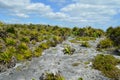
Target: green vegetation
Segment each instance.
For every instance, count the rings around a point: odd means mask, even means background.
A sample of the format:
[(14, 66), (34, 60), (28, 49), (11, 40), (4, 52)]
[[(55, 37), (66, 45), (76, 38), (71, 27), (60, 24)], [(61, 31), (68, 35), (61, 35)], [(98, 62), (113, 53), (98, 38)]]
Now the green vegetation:
[(78, 78), (78, 80), (83, 80), (83, 78)]
[(88, 42), (83, 42), (82, 41), (81, 46), (86, 47), (90, 47), (90, 46)]
[(114, 27), (109, 27), (106, 32), (107, 37), (108, 37), (113, 41), (115, 46), (117, 47), (116, 50), (117, 51), (120, 53), (119, 49), (120, 51), (120, 26), (117, 27), (113, 28)]
[(82, 41), (87, 41), (85, 42), (92, 40), (96, 40), (96, 38), (94, 37), (76, 37), (75, 39), (69, 40), (71, 43), (79, 43), (77, 44), (84, 42)]
[(16, 43), (16, 41), (12, 38), (6, 38), (5, 41), (6, 45), (15, 45)]
[(66, 45), (68, 46), (65, 46), (64, 51), (63, 49), (64, 54), (72, 55), (75, 51), (75, 49), (70, 47), (71, 46)]
[(64, 77), (57, 73), (57, 74), (50, 73), (46, 73), (45, 79), (42, 80), (65, 80)]
[(110, 48), (114, 46), (114, 45), (113, 41), (107, 38), (108, 39), (101, 40), (99, 44), (98, 43), (97, 48), (103, 49), (108, 48)]
[(103, 30), (99, 29), (95, 29), (90, 26), (83, 28), (79, 28), (75, 27), (72, 29), (72, 33), (76, 36), (81, 36), (79, 37), (83, 36), (94, 37), (101, 37), (105, 35), (103, 34), (105, 34)]
[(98, 54), (93, 61), (93, 68), (100, 70), (104, 75), (110, 78), (112, 78), (116, 80), (119, 80), (120, 76), (120, 69), (119, 69), (115, 66), (120, 63), (120, 60), (118, 59), (117, 59), (111, 55), (108, 55)]
[(116, 45), (120, 45), (120, 27), (117, 27), (113, 28), (111, 27), (107, 29), (107, 33), (106, 31), (108, 37), (115, 42)]
[(73, 62), (72, 66), (79, 66), (80, 63), (78, 62), (74, 63)]
[(85, 41), (96, 40), (96, 38), (94, 37), (77, 37), (76, 40), (81, 41)]
[[(29, 59), (29, 60), (33, 57), (37, 57), (41, 56), (43, 51), (46, 49), (51, 48), (49, 47), (54, 47), (58, 44), (65, 40), (70, 34), (71, 36), (71, 32), (72, 30), (68, 28), (63, 28), (56, 26), (45, 25), (35, 24), (37, 25), (31, 24), (6, 24), (2, 22), (0, 22), (0, 64), (6, 63), (7, 64), (11, 61), (11, 57), (14, 56), (17, 60), (18, 61), (23, 61)], [(41, 44), (38, 46), (36, 46), (37, 42)], [(35, 49), (32, 49), (32, 47), (35, 47)], [(11, 51), (12, 50), (14, 51)]]
[(42, 55), (42, 52), (44, 50), (38, 47), (34, 50), (34, 54), (32, 54), (36, 57), (38, 57)]
[[(79, 28), (75, 27), (73, 29), (64, 27), (52, 26), (48, 25), (34, 24), (6, 24), (2, 22), (0, 22), (0, 64), (3, 65), (9, 64), (12, 60), (12, 57), (15, 57), (17, 61), (18, 62), (26, 60), (31, 60), (32, 57), (37, 57), (41, 56), (43, 51), (51, 47), (55, 47), (56, 45), (61, 43), (69, 37), (74, 37), (75, 39), (69, 41), (73, 43), (78, 43), (82, 44), (82, 46), (86, 47), (90, 47), (89, 43), (87, 42), (90, 40), (95, 40), (95, 39), (100, 37), (105, 36), (105, 32), (103, 30), (90, 27)], [(120, 45), (120, 27), (115, 27), (117, 28), (109, 28), (106, 33), (106, 34), (109, 39), (108, 39), (101, 41), (99, 45), (98, 44), (98, 48), (109, 48), (113, 46), (114, 43), (117, 47), (118, 46)], [(103, 65), (101, 61), (98, 61), (98, 63), (94, 63), (94, 65), (99, 63), (102, 64), (98, 66), (98, 67), (94, 66), (94, 68), (99, 69), (109, 77), (116, 78), (118, 74), (119, 76), (119, 71), (115, 66), (116, 64), (114, 65), (110, 63), (109, 62), (110, 61), (113, 59), (107, 60), (109, 60), (108, 63), (104, 62), (107, 64), (105, 65)], [(47, 80), (65, 80), (59, 75), (55, 75), (51, 73), (46, 75), (49, 77), (47, 78), (45, 79)], [(63, 49), (64, 54), (72, 55), (75, 51), (76, 50), (69, 46), (65, 46), (64, 51)], [(73, 66), (77, 66), (80, 64), (78, 63), (74, 63)], [(103, 59), (104, 58), (102, 59), (99, 60), (107, 61)], [(108, 67), (103, 67), (103, 66), (107, 66)], [(78, 79), (81, 80), (82, 80), (82, 78)], [(120, 49), (119, 46), (118, 49)], [(100, 66), (100, 69), (98, 68)], [(111, 70), (106, 70), (109, 69)], [(34, 50), (33, 48), (34, 46)]]

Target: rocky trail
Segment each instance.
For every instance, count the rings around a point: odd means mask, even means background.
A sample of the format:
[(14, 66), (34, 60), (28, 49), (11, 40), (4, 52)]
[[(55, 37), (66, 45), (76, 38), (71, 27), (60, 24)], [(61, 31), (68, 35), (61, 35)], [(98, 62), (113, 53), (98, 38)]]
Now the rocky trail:
[[(101, 72), (92, 68), (92, 61), (97, 54), (103, 54), (95, 49), (98, 43), (101, 39), (99, 39), (99, 38), (94, 41), (89, 41), (89, 42), (91, 46), (92, 47), (88, 48), (80, 46), (80, 44), (76, 43), (71, 43), (67, 40), (62, 43), (63, 44), (58, 44), (56, 47), (52, 47), (48, 49), (43, 52), (43, 55), (38, 58), (34, 58), (30, 61), (27, 61), (23, 63), (17, 63), (17, 65), (13, 68), (7, 70), (6, 72), (0, 73), (0, 80), (41, 80), (39, 79), (42, 74), (42, 73), (49, 72), (55, 73), (58, 72), (65, 77), (66, 80), (78, 80), (79, 77), (83, 78), (83, 80), (111, 80), (108, 78), (103, 76)], [(75, 48), (75, 51), (73, 55), (66, 55), (63, 53), (64, 45), (69, 45), (74, 48)]]

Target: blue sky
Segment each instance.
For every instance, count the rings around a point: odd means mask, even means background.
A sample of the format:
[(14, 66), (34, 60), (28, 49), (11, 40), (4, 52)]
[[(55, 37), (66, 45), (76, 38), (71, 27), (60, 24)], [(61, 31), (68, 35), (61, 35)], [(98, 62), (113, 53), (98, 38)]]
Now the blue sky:
[(0, 20), (6, 23), (29, 23), (44, 24), (57, 25), (65, 27), (72, 27), (76, 26), (80, 27), (91, 26), (97, 28), (106, 29), (110, 26), (119, 26), (120, 24), (120, 0), (82, 0), (0, 0)]

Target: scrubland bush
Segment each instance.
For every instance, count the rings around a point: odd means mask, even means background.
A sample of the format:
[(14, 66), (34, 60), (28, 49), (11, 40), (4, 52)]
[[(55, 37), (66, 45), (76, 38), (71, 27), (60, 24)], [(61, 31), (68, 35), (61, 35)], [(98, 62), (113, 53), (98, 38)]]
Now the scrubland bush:
[(33, 56), (38, 57), (42, 55), (43, 49), (38, 47), (34, 50)]
[(92, 37), (77, 37), (76, 40), (81, 41), (87, 41), (92, 40), (96, 40), (96, 38)]
[(66, 54), (71, 55), (75, 52), (75, 49), (69, 46), (65, 46), (63, 51), (65, 55)]
[(16, 44), (16, 40), (12, 38), (6, 38), (5, 41), (6, 45), (15, 45)]
[(99, 44), (98, 43), (97, 48), (99, 48), (103, 49), (113, 47), (114, 44), (113, 41), (107, 38), (108, 39), (101, 40)]
[(46, 73), (45, 77), (46, 78), (42, 80), (65, 80), (64, 77), (57, 73), (57, 74), (50, 73)]
[(23, 37), (22, 36), (21, 41), (24, 42), (28, 43), (30, 41), (29, 37)]
[(16, 51), (17, 50), (13, 47), (8, 47), (4, 52), (0, 53), (0, 62), (5, 63), (3, 64), (8, 64), (11, 60), (12, 56), (14, 56)]
[(38, 46), (43, 49), (48, 49), (49, 48), (49, 44), (46, 43), (48, 42), (43, 42), (45, 43), (42, 43)]
[(90, 44), (87, 42), (83, 42), (82, 41), (81, 46), (86, 47), (90, 47)]
[(111, 55), (108, 55), (98, 54), (93, 61), (93, 68), (100, 70), (104, 75), (110, 78), (112, 78), (116, 80), (119, 80), (120, 78), (120, 69), (119, 69), (115, 66), (120, 63), (120, 60), (118, 59), (117, 59)]

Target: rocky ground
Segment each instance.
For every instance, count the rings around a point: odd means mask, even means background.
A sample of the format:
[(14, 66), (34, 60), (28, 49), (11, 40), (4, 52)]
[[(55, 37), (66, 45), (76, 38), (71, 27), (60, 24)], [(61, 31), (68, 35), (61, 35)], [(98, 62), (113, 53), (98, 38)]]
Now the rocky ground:
[[(27, 61), (23, 63), (17, 63), (17, 65), (13, 68), (7, 70), (6, 72), (0, 73), (0, 80), (41, 80), (39, 79), (42, 74), (43, 73), (48, 72), (57, 73), (55, 72), (60, 72), (60, 74), (64, 76), (66, 80), (78, 80), (79, 77), (83, 78), (83, 80), (111, 80), (108, 78), (103, 76), (101, 72), (97, 70), (93, 69), (92, 68), (92, 61), (97, 54), (101, 54), (103, 53), (96, 50), (96, 46), (101, 39), (97, 39), (94, 41), (89, 41), (89, 42), (91, 46), (92, 47), (88, 48), (80, 46), (80, 44), (76, 43), (71, 43), (67, 40), (60, 44), (55, 47), (50, 48), (44, 51), (42, 56), (38, 58), (34, 58), (30, 61)], [(75, 51), (73, 55), (64, 55), (63, 50), (65, 45), (69, 45), (74, 48), (75, 48)], [(120, 58), (120, 57), (116, 56), (116, 57)]]

